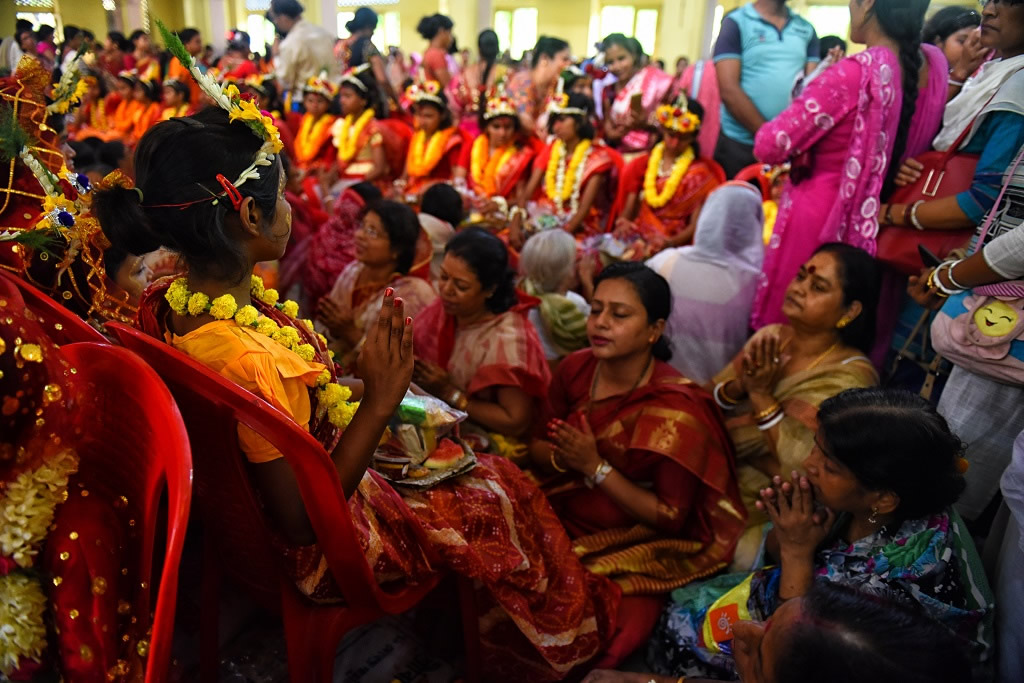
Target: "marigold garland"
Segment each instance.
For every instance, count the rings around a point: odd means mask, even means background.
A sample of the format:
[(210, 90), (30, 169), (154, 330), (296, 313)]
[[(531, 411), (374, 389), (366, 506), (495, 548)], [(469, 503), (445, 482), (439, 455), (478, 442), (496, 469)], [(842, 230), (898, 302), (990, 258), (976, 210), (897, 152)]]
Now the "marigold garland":
[(364, 130), (374, 117), (374, 110), (367, 108), (360, 117), (353, 122), (353, 116), (350, 114), (336, 121), (333, 125), (332, 131), (334, 144), (338, 152), (338, 159), (342, 162), (347, 163), (351, 161), (359, 151), (358, 143)]
[(571, 200), (574, 214), (578, 200), (582, 176), (582, 168), (586, 161), (592, 148), (591, 140), (583, 139), (578, 142), (571, 158), (566, 167), (565, 145), (562, 140), (556, 140), (553, 144), (545, 175), (545, 188), (548, 198), (552, 200), (560, 211), (565, 200)]
[(661, 192), (657, 191), (657, 181), (664, 154), (664, 143), (660, 142), (653, 148), (648, 161), (643, 184), (645, 202), (654, 209), (659, 209), (665, 206), (675, 195), (683, 179), (691, 165), (695, 157), (692, 147), (688, 147), (686, 151), (676, 159)]
[[(198, 292), (190, 292), (186, 278), (177, 278), (170, 286), (164, 296), (173, 311), (179, 315), (189, 315), (196, 316), (207, 313), (217, 320), (232, 320), (240, 326), (251, 329), (270, 338), (295, 353), (306, 362), (312, 362), (316, 357), (316, 350), (312, 344), (303, 343), (297, 329), (290, 326), (281, 326), (269, 317), (260, 314), (254, 306), (246, 305), (239, 308), (233, 296), (226, 294), (211, 300), (208, 295)], [(352, 392), (346, 387), (330, 381), (332, 373), (326, 368), (316, 379), (320, 407), (326, 414), (331, 424), (340, 429), (344, 429), (352, 419), (359, 404), (347, 402)], [(275, 289), (266, 289), (261, 278), (253, 274), (250, 284), (250, 296), (268, 305), (273, 306), (293, 320), (298, 313), (298, 303), (289, 300), (279, 304), (279, 294)], [(302, 324), (312, 332), (314, 328), (312, 320), (302, 320)], [(319, 341), (326, 346), (326, 339), (318, 334)]]
[(325, 114), (315, 120), (311, 114), (304, 114), (299, 131), (294, 140), (294, 148), (296, 161), (303, 164), (311, 163), (317, 156), (323, 144), (329, 139), (335, 118), (329, 114)]
[(477, 137), (473, 144), (471, 152), (471, 178), (476, 185), (482, 189), (485, 196), (491, 197), (498, 193), (497, 174), (512, 157), (516, 150), (514, 145), (507, 145), (497, 150), (491, 155), (489, 138), (483, 134)]
[(437, 166), (446, 150), (449, 140), (456, 131), (453, 126), (447, 129), (436, 131), (430, 138), (429, 145), (426, 141), (426, 133), (422, 130), (417, 130), (413, 136), (408, 153), (406, 169), (409, 177), (425, 177)]

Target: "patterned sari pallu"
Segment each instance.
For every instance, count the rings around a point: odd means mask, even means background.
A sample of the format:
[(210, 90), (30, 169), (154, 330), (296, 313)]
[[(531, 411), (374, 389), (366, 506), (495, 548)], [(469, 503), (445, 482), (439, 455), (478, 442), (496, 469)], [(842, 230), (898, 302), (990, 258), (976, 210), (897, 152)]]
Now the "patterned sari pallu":
[[(516, 468), (502, 459), (478, 453), (479, 464), (468, 474), (425, 491), (399, 492), (375, 472), (369, 469), (349, 501), (352, 522), (364, 554), (378, 581), (420, 583), (439, 571), (449, 570), (474, 581), (484, 668), (491, 680), (523, 680), (539, 681), (560, 680), (603, 650), (612, 631), (621, 593), (612, 582), (587, 572), (572, 553), (570, 542), (544, 495)], [(315, 602), (336, 603), (343, 598), (318, 546), (294, 547), (277, 538), (285, 569), (302, 592)], [(162, 281), (146, 292), (138, 326), (150, 335), (165, 339), (169, 309), (162, 295), (169, 283)], [(317, 362), (306, 363), (282, 346), (278, 351), (309, 367), (311, 377), (325, 366), (334, 370), (323, 344), (307, 329), (259, 301), (252, 302), (261, 313), (298, 330), (303, 341), (317, 348)], [(206, 353), (195, 336), (224, 323), (218, 321), (189, 334), (191, 356), (206, 365), (224, 367), (218, 358), (226, 353), (259, 353), (259, 349), (224, 350), (223, 339), (212, 340)], [(310, 390), (310, 429), (330, 453), (341, 435), (317, 410), (315, 391)], [(279, 406), (272, 395), (263, 397)]]

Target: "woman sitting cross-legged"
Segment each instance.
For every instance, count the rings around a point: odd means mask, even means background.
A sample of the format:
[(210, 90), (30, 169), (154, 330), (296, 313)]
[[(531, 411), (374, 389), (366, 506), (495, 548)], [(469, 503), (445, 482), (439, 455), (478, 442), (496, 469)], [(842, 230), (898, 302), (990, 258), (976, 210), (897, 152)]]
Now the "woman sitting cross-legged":
[(514, 288), (515, 273), (508, 268), (508, 250), (500, 239), (480, 228), (469, 228), (457, 234), (447, 245), (438, 283), (439, 298), (420, 315), (416, 335), (416, 367), (413, 379), (423, 388), (469, 414), (470, 421), (488, 433), (494, 447), (507, 455), (523, 456), (526, 447), (516, 442), (528, 435), (536, 419), (541, 416), (548, 391), (550, 373), (541, 343), (526, 313), (539, 302), (534, 298), (518, 294)]
[(753, 508), (760, 489), (770, 484), (771, 477), (798, 469), (813, 447), (817, 409), (821, 402), (846, 389), (877, 385), (877, 373), (864, 353), (871, 347), (878, 294), (877, 264), (864, 250), (834, 242), (823, 246), (804, 264), (786, 291), (783, 310), (790, 324), (767, 326), (754, 335), (731, 363), (713, 378), (715, 399), (726, 412), (726, 424), (737, 455), (737, 473), (752, 528), (737, 547), (735, 568), (749, 568), (759, 545), (766, 517)]
[[(454, 571), (474, 581), (479, 591), (483, 667), (493, 680), (521, 680), (524, 669), (531, 680), (557, 680), (602, 651), (617, 607), (619, 591), (611, 582), (586, 572), (572, 552), (568, 538), (541, 492), (507, 461), (480, 453), (473, 471), (428, 490), (401, 494), (368, 467), (384, 429), (408, 388), (413, 369), (413, 322), (390, 288), (385, 291), (381, 311), (361, 351), (358, 407), (348, 402), (322, 339), (313, 334), (311, 322), (298, 322), (294, 302), (275, 305), (277, 294), (249, 275), (256, 263), (281, 257), (291, 228), (280, 161), (273, 155), (277, 136), (230, 119), (227, 112), (211, 107), (192, 117), (160, 122), (141, 140), (135, 159), (139, 192), (119, 186), (97, 193), (94, 202), (103, 228), (113, 244), (141, 254), (163, 244), (180, 255), (187, 268), (187, 276), (151, 287), (140, 304), (139, 327), (277, 407), (320, 441), (337, 472), (348, 502), (357, 537), (378, 580), (422, 582), (440, 570)], [(332, 569), (323, 561), (293, 475), (279, 450), (248, 428), (238, 427), (239, 442), (256, 489), (276, 530), (283, 563), (302, 593), (318, 603), (342, 600)]]
[(663, 278), (642, 264), (617, 262), (599, 275), (586, 330), (592, 346), (568, 356), (560, 365), (550, 393), (552, 417), (545, 436), (531, 445), (533, 463), (547, 473), (559, 474), (544, 489), (573, 540), (576, 551), (590, 571), (613, 578), (627, 595), (620, 611), (618, 634), (602, 663), (609, 666), (622, 659), (649, 636), (668, 591), (727, 567), (746, 518), (737, 483), (731, 445), (710, 393), (680, 375), (666, 362), (671, 354), (662, 330), (671, 307), (669, 286)]
[(430, 283), (420, 277), (410, 276), (420, 231), (420, 225), (412, 209), (398, 202), (379, 200), (368, 206), (355, 233), (355, 260), (342, 271), (329, 295), (320, 300), (318, 312), (320, 321), (325, 324), (333, 341), (330, 347), (338, 353), (338, 359), (343, 367), (350, 367), (369, 330), (379, 316), (384, 290), (389, 287), (393, 289), (396, 298), (401, 298), (407, 315), (416, 316), (438, 297)]
[(806, 477), (792, 471), (761, 491), (758, 505), (775, 525), (765, 544), (777, 565), (748, 574), (729, 575), (676, 593), (652, 643), (649, 662), (662, 672), (731, 674), (740, 660), (732, 661), (730, 628), (720, 625), (734, 623), (739, 616), (766, 621), (787, 601), (802, 598), (817, 581), (845, 585), (866, 594), (891, 598), (920, 608), (951, 631), (971, 653), (975, 669), (973, 680), (990, 680), (992, 635), (992, 596), (972, 540), (952, 506), (964, 488), (962, 444), (929, 402), (907, 392), (871, 388), (848, 390), (822, 403), (814, 448), (804, 464)]

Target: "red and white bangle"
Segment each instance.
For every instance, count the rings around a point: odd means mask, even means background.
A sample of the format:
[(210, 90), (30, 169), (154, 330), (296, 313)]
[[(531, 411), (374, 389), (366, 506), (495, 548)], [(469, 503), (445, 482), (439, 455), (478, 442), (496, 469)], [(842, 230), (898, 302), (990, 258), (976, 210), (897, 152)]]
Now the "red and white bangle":
[(591, 476), (585, 478), (585, 483), (590, 489), (601, 484), (613, 470), (613, 468), (610, 463), (603, 459)]

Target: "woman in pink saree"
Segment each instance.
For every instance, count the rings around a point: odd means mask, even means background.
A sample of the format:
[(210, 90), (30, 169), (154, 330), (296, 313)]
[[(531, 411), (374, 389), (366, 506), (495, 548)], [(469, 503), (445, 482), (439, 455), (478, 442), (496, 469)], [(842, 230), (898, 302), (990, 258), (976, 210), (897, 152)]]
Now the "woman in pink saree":
[[(883, 3), (865, 0), (851, 3), (851, 40), (867, 44), (867, 50), (842, 60), (811, 82), (800, 96), (774, 120), (764, 125), (757, 133), (754, 153), (761, 162), (776, 165), (791, 161), (794, 168), (779, 204), (779, 213), (766, 253), (751, 320), (754, 329), (783, 321), (781, 310), (787, 284), (819, 245), (838, 240), (875, 254), (880, 196), (890, 185), (898, 164), (889, 163), (894, 158), (901, 159), (922, 146), (941, 118), (948, 67), (938, 51), (922, 50), (919, 36), (928, 0), (893, 0)], [(928, 69), (924, 88), (919, 87), (923, 68)]]

